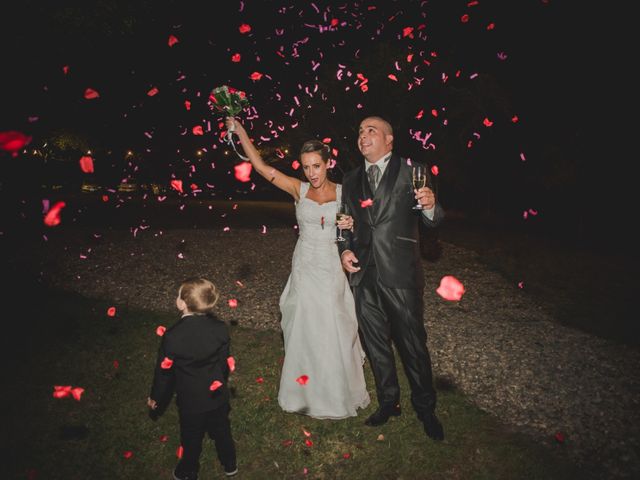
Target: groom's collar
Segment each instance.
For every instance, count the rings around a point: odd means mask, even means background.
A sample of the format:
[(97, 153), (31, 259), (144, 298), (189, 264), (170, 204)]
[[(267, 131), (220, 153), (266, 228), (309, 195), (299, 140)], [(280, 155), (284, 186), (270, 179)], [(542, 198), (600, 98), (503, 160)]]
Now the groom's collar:
[(365, 159), (365, 171), (366, 169), (367, 171), (370, 166), (376, 164), (381, 170), (385, 170), (384, 169), (388, 163), (392, 155), (392, 152), (388, 152), (380, 159), (375, 162), (372, 163)]

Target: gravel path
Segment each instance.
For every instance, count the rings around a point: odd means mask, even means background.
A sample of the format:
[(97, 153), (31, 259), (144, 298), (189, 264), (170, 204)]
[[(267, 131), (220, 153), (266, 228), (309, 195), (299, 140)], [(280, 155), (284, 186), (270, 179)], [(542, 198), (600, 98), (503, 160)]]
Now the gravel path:
[[(577, 463), (586, 466), (600, 478), (640, 478), (640, 380), (638, 372), (640, 352), (557, 324), (521, 290), (481, 264), (475, 253), (443, 242), (442, 255), (436, 262), (426, 262), (425, 318), (436, 377), (455, 385), (481, 408), (545, 443), (554, 443), (556, 433), (561, 432), (566, 438), (561, 448)], [(225, 313), (225, 317), (238, 324), (261, 329), (279, 329), (278, 298), (287, 278), (296, 235), (293, 228), (276, 228), (263, 233), (259, 230), (172, 230), (163, 232), (150, 229), (133, 232), (110, 230), (99, 236), (79, 230), (72, 239), (63, 236), (49, 239), (35, 250), (29, 249), (31, 262), (46, 282), (96, 298), (109, 298), (115, 305), (173, 311), (176, 285), (184, 277), (200, 274), (214, 279), (221, 290), (222, 303), (236, 297), (239, 306)], [(435, 293), (441, 276), (453, 274), (465, 284), (466, 292), (461, 302), (446, 302)], [(25, 262), (19, 251), (12, 262)]]

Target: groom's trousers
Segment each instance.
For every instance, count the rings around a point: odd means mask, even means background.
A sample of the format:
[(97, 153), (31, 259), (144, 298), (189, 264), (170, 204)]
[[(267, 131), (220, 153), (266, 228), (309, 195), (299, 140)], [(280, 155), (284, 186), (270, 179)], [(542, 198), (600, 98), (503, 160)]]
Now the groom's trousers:
[(375, 265), (368, 265), (361, 282), (353, 289), (359, 326), (360, 337), (375, 378), (377, 396), (380, 407), (389, 407), (398, 403), (401, 399), (392, 341), (398, 352), (411, 388), (411, 398), (412, 404), (419, 418), (434, 412), (436, 404), (436, 393), (433, 387), (431, 360), (426, 343), (427, 335), (423, 318), (423, 289), (397, 289), (384, 286), (380, 281)]

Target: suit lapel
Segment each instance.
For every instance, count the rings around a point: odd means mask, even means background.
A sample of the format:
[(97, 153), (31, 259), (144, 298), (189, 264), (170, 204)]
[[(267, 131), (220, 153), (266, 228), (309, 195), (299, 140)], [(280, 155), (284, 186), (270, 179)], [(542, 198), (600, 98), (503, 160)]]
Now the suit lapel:
[[(366, 173), (366, 169), (363, 163), (359, 168), (358, 174), (360, 186), (359, 197), (356, 201), (356, 203), (358, 206), (360, 202), (359, 200), (369, 199), (373, 200), (374, 196), (371, 190)], [(373, 223), (373, 218), (372, 207), (366, 207), (369, 223)]]
[(373, 210), (372, 214), (374, 218), (380, 215), (381, 211), (388, 205), (391, 200), (391, 194), (397, 178), (400, 167), (400, 158), (394, 155), (392, 155), (386, 167), (383, 175), (375, 192)]

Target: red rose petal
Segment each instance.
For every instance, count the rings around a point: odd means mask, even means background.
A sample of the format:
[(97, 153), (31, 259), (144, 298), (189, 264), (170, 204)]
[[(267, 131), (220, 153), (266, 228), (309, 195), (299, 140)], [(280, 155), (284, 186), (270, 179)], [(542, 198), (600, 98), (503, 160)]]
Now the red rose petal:
[(238, 181), (245, 182), (250, 182), (250, 175), (252, 170), (252, 166), (250, 162), (244, 162), (234, 166), (235, 173), (235, 177)]
[(17, 156), (17, 153), (30, 143), (33, 137), (25, 135), (21, 132), (11, 130), (13, 131), (6, 131), (0, 132), (0, 149), (8, 152), (12, 154), (12, 156)]
[(168, 46), (171, 47), (177, 43), (179, 42), (179, 40), (176, 36), (172, 35), (170, 35), (168, 39)]
[(453, 276), (448, 275), (441, 278), (440, 286), (435, 290), (441, 297), (447, 300), (454, 301), (460, 300), (465, 292), (465, 288), (461, 282)]
[(183, 191), (182, 181), (181, 180), (173, 179), (175, 180), (171, 180), (170, 184), (172, 188), (176, 190), (181, 193), (185, 193)]
[(214, 380), (210, 386), (209, 389), (212, 391), (214, 391), (220, 388), (223, 384), (223, 383), (217, 380)]
[(231, 373), (235, 371), (235, 361), (234, 357), (230, 356), (227, 359), (227, 364)]
[(79, 161), (82, 172), (87, 173), (93, 173), (94, 171), (93, 157), (86, 155), (81, 157)]
[(61, 201), (56, 203), (45, 215), (44, 220), (45, 225), (52, 227), (61, 224), (61, 211), (66, 205), (66, 203)]
[(99, 98), (100, 97), (99, 93), (95, 90), (91, 88), (87, 88), (84, 93), (84, 98), (88, 100), (93, 99)]
[(71, 393), (73, 397), (76, 401), (80, 401), (81, 399), (81, 397), (85, 390), (83, 390), (85, 389), (80, 387), (76, 387), (71, 390)]
[(164, 369), (169, 369), (171, 368), (173, 364), (173, 360), (167, 357), (166, 357), (162, 360), (161, 364), (161, 368)]

